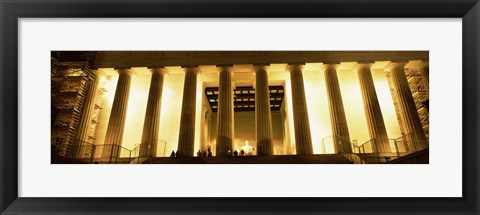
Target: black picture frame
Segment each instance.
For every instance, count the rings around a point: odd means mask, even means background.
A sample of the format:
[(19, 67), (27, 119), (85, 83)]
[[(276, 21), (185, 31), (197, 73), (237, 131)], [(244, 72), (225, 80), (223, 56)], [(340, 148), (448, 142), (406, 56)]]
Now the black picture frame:
[[(477, 0), (412, 0), (408, 1), (394, 0), (284, 0), (247, 0), (243, 1), (233, 0), (146, 0), (142, 1), (128, 0), (111, 1), (77, 0), (0, 0), (1, 30), (0, 115), (0, 181), (0, 214), (166, 214), (185, 214), (189, 213), (210, 214), (376, 214), (479, 214), (479, 157), (480, 153), (478, 145), (479, 119), (478, 111), (480, 52), (480, 5)], [(462, 47), (463, 59), (462, 64), (463, 133), (462, 198), (18, 198), (18, 191), (18, 74), (18, 18), (51, 18), (61, 18), (85, 17), (94, 18), (177, 17), (211, 17), (215, 18), (236, 17), (274, 18), (329, 17), (416, 18), (462, 18)], [(248, 207), (236, 207), (239, 205), (248, 205)]]

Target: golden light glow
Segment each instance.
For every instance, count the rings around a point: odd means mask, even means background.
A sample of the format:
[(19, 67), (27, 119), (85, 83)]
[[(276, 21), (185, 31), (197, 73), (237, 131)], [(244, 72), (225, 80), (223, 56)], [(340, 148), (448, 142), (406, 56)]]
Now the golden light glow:
[[(160, 121), (159, 139), (166, 141), (166, 146), (159, 145), (157, 148), (157, 156), (169, 156), (172, 150), (177, 151), (179, 134), (181, 113), (182, 102), (184, 81), (184, 74), (180, 72), (176, 74), (169, 73), (171, 74), (165, 76), (164, 81), (164, 85), (162, 93), (162, 103)], [(166, 152), (163, 152), (164, 148)]]
[[(105, 94), (101, 98), (101, 105), (102, 109), (100, 110), (98, 119), (98, 123), (95, 136), (95, 144), (102, 145), (104, 144), (107, 129), (110, 115), (116, 88), (118, 79), (118, 74), (112, 67), (107, 69), (99, 69), (98, 72), (100, 80), (105, 80), (105, 83), (103, 83), (104, 91), (105, 89)], [(101, 157), (102, 150), (95, 150), (95, 157)]]
[(132, 149), (137, 146), (141, 144), (142, 135), (148, 97), (151, 78), (151, 75), (146, 68), (142, 69), (134, 69), (133, 72), (130, 89), (127, 111), (126, 115), (125, 130), (123, 137), (122, 147), (129, 149)]
[[(330, 120), (327, 92), (326, 90), (324, 74), (323, 70), (306, 70), (303, 72), (304, 76), (305, 93), (307, 100), (307, 104), (310, 127), (312, 139), (313, 150), (314, 154), (321, 154), (323, 149), (322, 148), (322, 139), (326, 138), (332, 135)], [(334, 153), (333, 144), (325, 144), (325, 151), (328, 153)]]
[(291, 150), (292, 155), (296, 153), (295, 143), (295, 132), (294, 128), (293, 111), (292, 94), (290, 88), (291, 90), (291, 81), (290, 77), (286, 71), (285, 82), (286, 87), (285, 92), (285, 97), (287, 106), (286, 109), (287, 115), (289, 119), (288, 122), (289, 141), (290, 143), (288, 147), (287, 145), (287, 151)]
[[(372, 70), (372, 75), (375, 85), (375, 87), (382, 112), (386, 128), (387, 134), (390, 139), (394, 139), (398, 138), (402, 135), (401, 132), (394, 105), (387, 78), (384, 71), (381, 69)], [(395, 148), (392, 144), (391, 149)], [(394, 143), (390, 140), (391, 144)]]
[(337, 75), (339, 80), (340, 88), (342, 95), (346, 118), (350, 136), (350, 140), (356, 140), (358, 144), (362, 144), (370, 140), (367, 124), (366, 118), (360, 85), (357, 72), (354, 68), (347, 70), (338, 70)]
[[(323, 68), (316, 66), (311, 66), (309, 71), (307, 66), (303, 73), (305, 89), (311, 134), (314, 154), (329, 153), (334, 153), (333, 141), (331, 137), (332, 133), (324, 74)], [(370, 140), (363, 103), (357, 72), (354, 68), (354, 63), (348, 62), (341, 64), (337, 70), (338, 77), (351, 141), (355, 141), (360, 145)], [(387, 79), (383, 69), (372, 70), (372, 74), (374, 81), (388, 136), (391, 139), (397, 138), (401, 136), (400, 130), (393, 103)], [(287, 93), (288, 114), (293, 117), (291, 98), (291, 92)], [(289, 120), (290, 134), (294, 133), (293, 120)], [(286, 80), (287, 89), (291, 89), (289, 76)], [(294, 135), (291, 140), (294, 146)], [(369, 146), (365, 150), (370, 151)]]
[(196, 101), (195, 122), (195, 134), (194, 153), (195, 153), (200, 149), (201, 129), (202, 113), (203, 83), (202, 76), (200, 73), (197, 77)]
[[(331, 139), (332, 133), (325, 81), (323, 68), (321, 64), (307, 64), (303, 73), (307, 104), (314, 154), (329, 153), (335, 153)], [(184, 82), (184, 74), (178, 66), (170, 69), (164, 80), (160, 118), (159, 139), (163, 141), (157, 146), (157, 156), (168, 156), (172, 150), (177, 150), (181, 113)], [(367, 126), (357, 72), (354, 68), (355, 63), (342, 63), (337, 72), (341, 91), (351, 140), (357, 140), (358, 144), (362, 144), (370, 139)], [(132, 77), (130, 93), (127, 111), (124, 136), (122, 147), (131, 149), (140, 143), (142, 134), (151, 75), (147, 68), (134, 68), (135, 73)], [(371, 70), (389, 138), (399, 138), (401, 134), (388, 83), (383, 69), (377, 68)], [(283, 69), (287, 65), (277, 65), (274, 72), (270, 71), (269, 80), (277, 84), (285, 82), (285, 110), (287, 119), (284, 133), (283, 148), (278, 151), (295, 153), (295, 142), (290, 74)], [(111, 68), (99, 70), (99, 77), (106, 91), (103, 97), (96, 134), (95, 144), (103, 144), (105, 137), (118, 79), (118, 74)], [(200, 149), (203, 89), (205, 82), (210, 83), (218, 79), (214, 72), (210, 71), (203, 75), (199, 74), (197, 83), (194, 154)], [(249, 140), (249, 145), (255, 147), (256, 143), (255, 138), (234, 136), (234, 149), (244, 146), (245, 139)], [(209, 142), (204, 144), (211, 146), (215, 156), (216, 134), (216, 128), (211, 127), (207, 134), (213, 134), (206, 138)]]

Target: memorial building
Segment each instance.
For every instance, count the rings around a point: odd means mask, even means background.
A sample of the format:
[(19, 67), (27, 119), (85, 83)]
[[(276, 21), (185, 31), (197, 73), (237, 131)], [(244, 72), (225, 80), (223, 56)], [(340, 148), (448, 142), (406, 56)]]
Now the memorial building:
[(354, 163), (428, 163), (429, 135), (429, 72), (429, 51), (80, 51), (51, 51), (51, 137), (52, 163), (115, 163), (119, 164), (164, 163)]

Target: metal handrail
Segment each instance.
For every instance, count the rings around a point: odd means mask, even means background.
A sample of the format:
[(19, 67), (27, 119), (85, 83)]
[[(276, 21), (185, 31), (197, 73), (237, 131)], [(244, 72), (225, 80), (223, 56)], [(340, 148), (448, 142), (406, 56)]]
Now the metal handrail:
[[(338, 143), (334, 141), (334, 146), (336, 149), (338, 154), (342, 155), (344, 157), (351, 162), (355, 164), (367, 164), (366, 160), (354, 153), (346, 153)], [(348, 140), (347, 139), (337, 135), (332, 135), (330, 136), (329, 136), (322, 138), (322, 143), (324, 146), (324, 141), (326, 138), (333, 137), (331, 138), (335, 137), (341, 139), (341, 140), (346, 142), (351, 145), (353, 144)]]
[[(151, 155), (146, 157), (145, 156), (141, 157), (140, 154), (140, 148), (142, 144), (135, 144), (136, 146), (134, 148), (130, 149), (124, 147), (116, 144), (109, 144), (105, 145), (95, 144), (84, 141), (77, 140), (76, 143), (82, 143), (75, 146), (73, 154), (74, 158), (80, 159), (84, 157), (79, 153), (83, 152), (85, 147), (92, 147), (88, 152), (90, 156), (85, 158), (90, 158), (89, 163), (94, 163), (95, 155), (97, 149), (100, 148), (108, 147), (112, 146), (110, 156), (108, 163), (117, 163), (118, 159), (126, 158), (129, 163), (141, 163), (140, 160), (147, 159), (152, 157)], [(122, 150), (126, 151), (129, 155), (125, 157), (122, 157)], [(165, 140), (159, 140), (156, 142), (160, 142), (164, 143), (164, 151), (167, 143)]]

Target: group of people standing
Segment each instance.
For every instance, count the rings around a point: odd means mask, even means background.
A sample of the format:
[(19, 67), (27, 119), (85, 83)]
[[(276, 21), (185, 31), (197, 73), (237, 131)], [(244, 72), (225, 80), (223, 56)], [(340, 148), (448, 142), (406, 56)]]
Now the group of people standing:
[[(253, 154), (251, 151), (247, 152), (244, 151), (246, 150), (241, 149), (239, 153), (237, 149), (236, 148), (232, 154), (231, 150), (228, 150), (227, 155), (229, 157), (234, 156), (232, 157), (245, 156), (252, 156)], [(213, 157), (212, 153), (211, 148), (206, 149), (208, 150), (202, 150), (204, 151), (199, 150), (197, 151), (196, 156), (199, 157)], [(170, 155), (171, 158), (179, 158), (180, 156), (178, 150), (175, 152), (173, 149)]]
[[(213, 157), (212, 152), (210, 148), (209, 147), (207, 151), (204, 150), (203, 152), (199, 150), (197, 153), (197, 157)], [(179, 158), (180, 156), (178, 150), (175, 152), (173, 149), (170, 155), (171, 158)]]
[(253, 154), (254, 153), (250, 151), (248, 152), (244, 151), (246, 150), (241, 149), (239, 153), (236, 149), (235, 149), (232, 155), (231, 150), (230, 152), (230, 149), (227, 153), (228, 156), (232, 156), (233, 155), (235, 157), (240, 156), (252, 156)]
[(170, 155), (171, 158), (178, 157), (179, 157), (178, 149), (176, 153), (173, 149)]
[(197, 155), (197, 157), (210, 157), (214, 156), (212, 154), (211, 148), (206, 149), (208, 150), (202, 150), (204, 151), (198, 150)]

